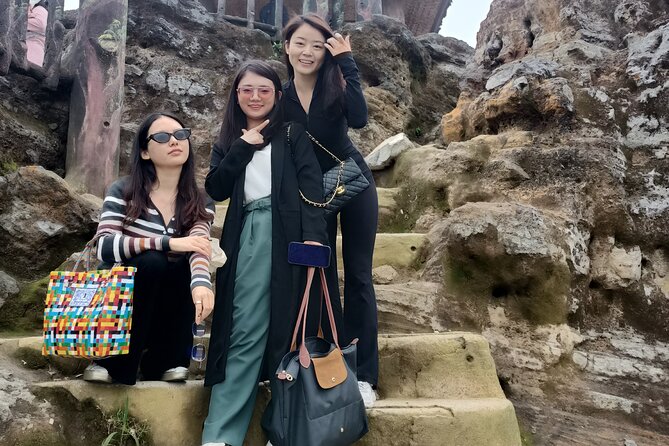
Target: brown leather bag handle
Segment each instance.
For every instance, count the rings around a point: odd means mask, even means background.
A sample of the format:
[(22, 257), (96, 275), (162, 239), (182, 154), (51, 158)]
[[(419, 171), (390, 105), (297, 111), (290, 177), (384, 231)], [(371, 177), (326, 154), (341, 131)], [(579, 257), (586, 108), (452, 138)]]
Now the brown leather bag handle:
[[(307, 272), (307, 279), (305, 289), (293, 333), (290, 352), (297, 350), (297, 336), (299, 331), (300, 323), (302, 323), (302, 342), (299, 349), (300, 364), (307, 369), (311, 365), (311, 360), (305, 343), (306, 335), (306, 327), (310, 289), (313, 282), (315, 271), (315, 267), (308, 267)], [(321, 296), (325, 301), (333, 336), (333, 340), (338, 350), (341, 352), (338, 340), (338, 336), (328, 290), (324, 270), (319, 268), (320, 272), (321, 286)], [(321, 323), (319, 321), (319, 333), (322, 333)]]
[(313, 268), (308, 268), (307, 273), (307, 280), (305, 289), (296, 321), (293, 333), (290, 351), (294, 351), (297, 350), (297, 335), (299, 330), (300, 324), (306, 312), (308, 304), (309, 293), (315, 272)]

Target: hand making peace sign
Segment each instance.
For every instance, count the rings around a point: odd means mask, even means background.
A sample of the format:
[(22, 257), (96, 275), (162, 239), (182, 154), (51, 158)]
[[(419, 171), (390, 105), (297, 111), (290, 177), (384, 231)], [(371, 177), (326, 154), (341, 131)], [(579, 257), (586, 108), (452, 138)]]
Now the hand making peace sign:
[(345, 36), (347, 37), (342, 36), (339, 32), (335, 32), (334, 36), (326, 40), (325, 47), (331, 52), (332, 56), (336, 56), (343, 53), (351, 52), (350, 35)]
[(270, 122), (270, 120), (266, 120), (257, 126), (249, 130), (241, 129), (243, 134), (241, 138), (249, 144), (254, 145), (259, 145), (264, 143), (264, 136), (260, 133)]

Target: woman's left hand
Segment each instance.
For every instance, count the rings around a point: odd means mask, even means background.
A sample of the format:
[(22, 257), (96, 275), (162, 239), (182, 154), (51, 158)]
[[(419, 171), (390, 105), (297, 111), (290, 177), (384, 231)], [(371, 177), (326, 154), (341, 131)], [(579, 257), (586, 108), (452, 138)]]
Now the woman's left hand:
[(309, 245), (323, 246), (322, 245), (322, 243), (315, 241), (310, 241), (306, 240), (302, 243)]
[(350, 35), (348, 35), (345, 37), (340, 34), (341, 33), (336, 32), (333, 37), (329, 38), (324, 45), (330, 52), (332, 56), (336, 56), (343, 53), (351, 52)]
[(198, 324), (202, 322), (211, 312), (214, 306), (214, 294), (212, 290), (204, 286), (198, 286), (192, 289), (192, 297), (195, 308), (195, 322)]

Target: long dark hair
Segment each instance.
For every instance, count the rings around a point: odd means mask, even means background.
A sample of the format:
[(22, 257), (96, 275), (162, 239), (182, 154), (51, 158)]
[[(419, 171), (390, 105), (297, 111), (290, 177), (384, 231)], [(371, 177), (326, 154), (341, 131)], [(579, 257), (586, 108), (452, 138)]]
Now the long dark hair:
[[(131, 222), (144, 215), (150, 206), (150, 193), (157, 180), (157, 175), (153, 162), (142, 158), (142, 152), (147, 150), (148, 144), (147, 140), (150, 127), (158, 119), (162, 117), (171, 118), (184, 127), (183, 122), (178, 118), (168, 113), (160, 112), (151, 114), (145, 118), (138, 128), (133, 145), (130, 173), (130, 177), (124, 192), (124, 197), (127, 203), (127, 210), (124, 224)], [(181, 233), (188, 230), (198, 221), (209, 221), (213, 218), (205, 207), (205, 194), (197, 187), (195, 179), (195, 161), (191, 143), (188, 139), (189, 149), (189, 155), (182, 168), (177, 187), (175, 210), (176, 233)]]
[(250, 72), (270, 80), (275, 90), (275, 105), (266, 118), (270, 120), (270, 124), (261, 131), (265, 141), (269, 143), (272, 137), (282, 125), (283, 121), (283, 116), (280, 98), (282, 88), (281, 81), (277, 73), (270, 65), (263, 61), (257, 60), (251, 60), (242, 64), (235, 77), (231, 87), (224, 117), (219, 136), (219, 142), (222, 148), (227, 151), (235, 140), (242, 136), (242, 129), (245, 129), (247, 125), (247, 118), (240, 106), (237, 96), (237, 89), (242, 79), (246, 73)]
[[(334, 105), (341, 105), (346, 84), (341, 70), (335, 61), (329, 50), (325, 49), (325, 58), (318, 72), (322, 77), (322, 88), (324, 91), (325, 108), (329, 108)], [(323, 36), (324, 41), (334, 36), (334, 32), (326, 21), (318, 15), (313, 13), (295, 16), (288, 23), (283, 30), (283, 35), (286, 43), (289, 44), (292, 36), (299, 27), (306, 24), (318, 30)], [(294, 77), (294, 69), (291, 64), (287, 53), (285, 55), (285, 60), (289, 76), (292, 80)]]

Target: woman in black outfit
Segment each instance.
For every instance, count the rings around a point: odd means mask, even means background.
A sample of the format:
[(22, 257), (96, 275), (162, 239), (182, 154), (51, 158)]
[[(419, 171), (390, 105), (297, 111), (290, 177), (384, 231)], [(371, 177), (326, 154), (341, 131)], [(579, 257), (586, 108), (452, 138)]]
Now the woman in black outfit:
[[(363, 128), (367, 123), (367, 107), (360, 83), (358, 69), (351, 53), (350, 38), (334, 32), (322, 18), (314, 14), (294, 17), (284, 29), (286, 59), (290, 80), (284, 86), (283, 102), (286, 120), (301, 123), (316, 140), (340, 159), (353, 157), (370, 183), (367, 189), (349, 201), (339, 213), (342, 238), (342, 250), (345, 277), (343, 323), (344, 344), (358, 337), (358, 379), (365, 404), (369, 407), (374, 404), (375, 394), (373, 390), (378, 380), (377, 306), (371, 275), (373, 253), (378, 217), (378, 202), (376, 189), (370, 169), (347, 135), (348, 128)], [(336, 310), (341, 311), (338, 288), (336, 255), (337, 215), (329, 215), (327, 219), (329, 240), (332, 248), (332, 261), (327, 273), (331, 297)], [(314, 150), (323, 172), (334, 166), (336, 161), (314, 144)]]

